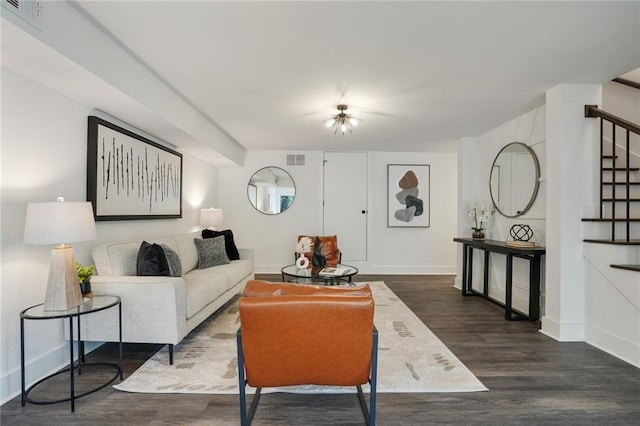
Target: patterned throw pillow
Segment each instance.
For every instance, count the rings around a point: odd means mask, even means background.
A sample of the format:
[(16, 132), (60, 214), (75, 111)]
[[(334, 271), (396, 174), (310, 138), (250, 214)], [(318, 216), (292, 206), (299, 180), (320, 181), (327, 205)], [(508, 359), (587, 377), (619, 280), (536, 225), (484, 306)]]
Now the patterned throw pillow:
[(163, 250), (167, 260), (169, 268), (170, 276), (174, 277), (178, 277), (182, 276), (182, 266), (181, 261), (177, 253), (170, 247), (165, 244), (160, 244)]
[(203, 239), (195, 238), (194, 240), (198, 253), (198, 268), (203, 269), (214, 266), (222, 265), (230, 263), (230, 261), (226, 253), (224, 236), (218, 236), (218, 237), (207, 239)]

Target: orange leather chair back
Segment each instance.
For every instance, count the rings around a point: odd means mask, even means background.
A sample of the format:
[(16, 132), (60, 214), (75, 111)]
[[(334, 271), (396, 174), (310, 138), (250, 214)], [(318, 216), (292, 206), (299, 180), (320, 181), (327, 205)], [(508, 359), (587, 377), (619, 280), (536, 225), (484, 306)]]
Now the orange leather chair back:
[[(342, 289), (314, 287), (315, 294), (299, 294), (301, 285), (275, 284), (276, 291), (288, 292), (284, 287), (292, 286), (291, 294), (242, 297), (239, 304), (246, 378), (249, 385), (255, 387), (270, 387), (307, 384), (347, 386), (361, 385), (367, 382), (370, 374), (373, 337), (373, 324), (374, 302), (367, 287), (369, 295), (351, 295), (347, 292), (334, 292)], [(253, 281), (246, 286), (257, 288), (265, 284)]]

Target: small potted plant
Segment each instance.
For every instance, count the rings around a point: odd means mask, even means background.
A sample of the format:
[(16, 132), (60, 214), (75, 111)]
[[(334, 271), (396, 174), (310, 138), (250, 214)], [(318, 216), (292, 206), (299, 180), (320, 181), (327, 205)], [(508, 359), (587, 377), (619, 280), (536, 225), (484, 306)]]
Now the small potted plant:
[(75, 265), (77, 271), (79, 283), (82, 295), (86, 295), (91, 293), (91, 286), (90, 279), (94, 272), (94, 266), (92, 265), (87, 266), (83, 267), (78, 261)]
[(472, 238), (477, 239), (485, 239), (485, 225), (490, 219), (496, 211), (495, 207), (492, 205), (488, 207), (484, 205), (479, 207), (474, 203), (469, 211), (468, 209), (468, 215), (474, 223), (475, 227), (474, 225), (471, 229), (473, 229)]

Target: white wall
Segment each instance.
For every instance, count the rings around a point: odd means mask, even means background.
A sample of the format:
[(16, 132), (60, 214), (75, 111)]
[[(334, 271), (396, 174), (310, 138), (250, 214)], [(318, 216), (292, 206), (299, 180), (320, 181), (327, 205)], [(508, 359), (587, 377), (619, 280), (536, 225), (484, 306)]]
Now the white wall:
[[(480, 205), (492, 205), (489, 187), (491, 170), (495, 157), (504, 146), (512, 142), (522, 142), (534, 150), (540, 164), (541, 176), (538, 194), (530, 210), (519, 218), (508, 218), (496, 213), (490, 221), (487, 230), (487, 239), (505, 241), (509, 238), (509, 230), (513, 224), (525, 224), (530, 226), (534, 232), (533, 239), (537, 245), (544, 246), (546, 241), (545, 211), (546, 199), (546, 129), (545, 106), (540, 106), (484, 134), (477, 139), (467, 138), (459, 142), (459, 160), (462, 164), (458, 169), (459, 180), (465, 184), (459, 188), (460, 206), (458, 232), (461, 237), (470, 237), (472, 224), (466, 213), (473, 203)], [(526, 313), (528, 309), (529, 278), (528, 277), (529, 265), (527, 261), (514, 258), (513, 281), (513, 306)], [(504, 255), (492, 254), (490, 265), (490, 277), (489, 296), (504, 302), (506, 260)], [(476, 250), (474, 258), (473, 288), (482, 290), (483, 254)], [(458, 249), (458, 275), (456, 286), (460, 289), (462, 269), (462, 245)], [(542, 293), (544, 296), (544, 281)]]
[[(51, 247), (45, 246), (27, 246), (21, 241), (27, 202), (50, 201), (61, 195), (68, 201), (84, 201), (86, 196), (86, 156), (87, 116), (95, 113), (90, 106), (78, 104), (62, 95), (34, 83), (3, 67), (2, 72), (2, 151), (1, 236), (2, 252), (0, 296), (1, 314), (0, 355), (1, 398), (2, 403), (20, 391), (19, 312), (30, 306), (43, 302)], [(101, 222), (97, 224), (98, 241), (74, 244), (77, 260), (84, 264), (91, 263), (90, 249), (99, 242), (143, 236), (148, 237), (192, 230), (198, 228), (200, 206), (217, 205), (218, 169), (192, 157), (185, 155), (183, 159), (183, 219), (165, 220)], [(63, 324), (59, 321), (26, 322), (26, 344), (27, 382), (31, 382), (60, 367), (68, 361), (68, 348), (63, 336)]]
[[(456, 257), (455, 245), (452, 240), (456, 233), (457, 189), (456, 164), (456, 153), (411, 153), (369, 152), (368, 209), (368, 261), (352, 263), (363, 273), (389, 273), (408, 274), (412, 273), (447, 274), (455, 273)], [(305, 152), (306, 166), (286, 166), (286, 155), (293, 152), (275, 151), (253, 151), (248, 153), (244, 168), (220, 168), (220, 206), (225, 209), (225, 227), (232, 228), (239, 246), (254, 248), (257, 273), (277, 273), (284, 266), (293, 262), (293, 255), (297, 234), (322, 234), (322, 152)], [(387, 228), (387, 164), (403, 164), (429, 164), (431, 177), (431, 226), (427, 228)], [(253, 173), (265, 166), (276, 166), (287, 170), (295, 180), (296, 196), (293, 206), (281, 215), (272, 216), (259, 213), (250, 204), (247, 197), (247, 184)]]

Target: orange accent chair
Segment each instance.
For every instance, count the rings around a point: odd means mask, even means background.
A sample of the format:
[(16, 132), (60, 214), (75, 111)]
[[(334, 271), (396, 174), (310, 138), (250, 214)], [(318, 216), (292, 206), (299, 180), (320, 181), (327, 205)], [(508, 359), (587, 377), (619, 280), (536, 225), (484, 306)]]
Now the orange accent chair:
[[(325, 265), (317, 265), (319, 267), (334, 267), (341, 262), (342, 253), (338, 247), (337, 237), (336, 235), (328, 236), (313, 236), (299, 235), (297, 241), (306, 236), (311, 239), (312, 242), (311, 251), (304, 254), (309, 261), (309, 267), (316, 266), (313, 257), (319, 255), (325, 259)], [(316, 246), (319, 250), (319, 253), (316, 253)]]
[[(262, 388), (295, 385), (356, 386), (359, 401), (367, 425), (375, 426), (378, 335), (373, 323), (374, 302), (369, 285), (344, 288), (285, 283), (275, 283), (253, 280), (247, 283), (239, 305), (241, 327), (237, 333), (238, 369), (240, 397), (241, 425), (250, 425), (258, 405)], [(246, 385), (257, 388), (251, 406), (247, 412)], [(368, 382), (370, 386), (369, 408), (361, 386)]]

